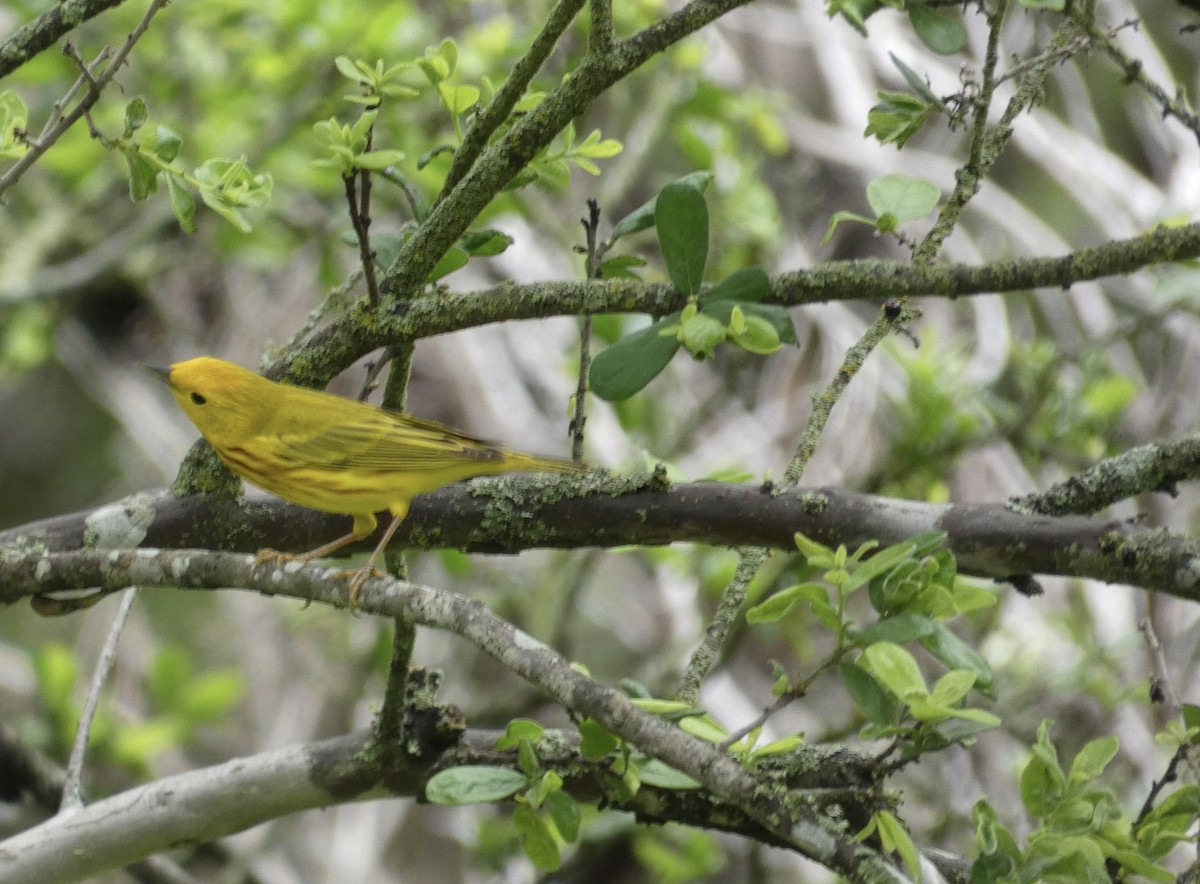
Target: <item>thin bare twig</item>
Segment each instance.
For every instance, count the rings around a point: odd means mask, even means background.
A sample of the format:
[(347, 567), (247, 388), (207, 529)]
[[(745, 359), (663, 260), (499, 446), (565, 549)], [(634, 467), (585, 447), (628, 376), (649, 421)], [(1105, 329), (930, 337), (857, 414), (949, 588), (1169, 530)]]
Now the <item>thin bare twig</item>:
[(107, 50), (101, 52), (91, 66), (82, 65), (81, 78), (68, 91), (68, 96), (78, 90), (82, 82), (88, 82), (88, 90), (73, 109), (55, 120), (57, 108), (50, 115), (55, 124), (46, 126), (36, 139), (29, 141), (29, 149), (0, 178), (0, 195), (12, 187), (29, 168), (76, 122), (90, 112), (103, 91), (123, 65), (134, 46), (147, 30), (154, 15), (168, 4), (169, 0), (153, 0), (142, 19), (129, 35), (125, 42), (99, 74), (94, 74), (93, 69), (100, 64)]
[(116, 655), (118, 644), (130, 611), (137, 597), (138, 588), (132, 587), (124, 594), (97, 662), (91, 686), (85, 701), (66, 770), (60, 813), (83, 807), (84, 803), (81, 782), (90, 730), (99, 701), (99, 697), (111, 671)]

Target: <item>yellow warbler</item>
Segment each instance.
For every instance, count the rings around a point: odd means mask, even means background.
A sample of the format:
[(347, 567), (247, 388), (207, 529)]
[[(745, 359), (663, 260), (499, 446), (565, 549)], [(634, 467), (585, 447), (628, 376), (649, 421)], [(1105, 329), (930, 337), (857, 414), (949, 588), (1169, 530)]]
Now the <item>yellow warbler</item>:
[[(349, 588), (351, 606), (366, 578), (379, 573), (375, 564), (407, 513), (412, 498), (459, 479), (517, 471), (579, 472), (588, 469), (579, 463), (502, 450), (431, 421), (381, 409), (324, 392), (276, 383), (240, 366), (214, 358), (202, 357), (178, 363), (163, 372), (173, 397), (231, 471), (287, 501), (323, 511), (354, 516), (350, 533), (297, 558), (305, 560), (322, 557), (371, 534), (378, 525), (374, 512), (387, 509), (394, 518), (364, 567), (352, 575)], [(289, 558), (268, 549), (259, 553), (260, 559)]]

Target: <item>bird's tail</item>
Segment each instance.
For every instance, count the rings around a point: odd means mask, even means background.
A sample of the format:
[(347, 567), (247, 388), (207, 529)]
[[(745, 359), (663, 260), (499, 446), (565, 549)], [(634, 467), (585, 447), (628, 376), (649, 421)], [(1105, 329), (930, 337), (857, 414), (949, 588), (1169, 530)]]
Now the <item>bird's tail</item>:
[(589, 472), (593, 468), (587, 464), (565, 459), (539, 456), (517, 452), (505, 451), (505, 465), (511, 471), (578, 473)]

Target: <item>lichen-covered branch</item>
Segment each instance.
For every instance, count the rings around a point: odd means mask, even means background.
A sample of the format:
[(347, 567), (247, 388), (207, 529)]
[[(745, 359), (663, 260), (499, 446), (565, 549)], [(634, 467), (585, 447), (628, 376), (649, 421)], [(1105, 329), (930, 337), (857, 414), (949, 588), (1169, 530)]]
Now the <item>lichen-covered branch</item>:
[(0, 43), (0, 78), (7, 76), (38, 54), (53, 45), (57, 40), (83, 23), (110, 8), (120, 5), (125, 0), (62, 0), (53, 5), (34, 20), (20, 27)]
[[(485, 604), (458, 594), (380, 576), (367, 581), (359, 594), (358, 610), (454, 633), (488, 654), (575, 714), (592, 717), (610, 732), (695, 779), (717, 799), (731, 804), (781, 842), (828, 868), (856, 880), (901, 882), (908, 879), (882, 855), (854, 840), (816, 812), (813, 803), (782, 784), (757, 778), (718, 748), (637, 707), (621, 691), (600, 684), (573, 668), (566, 659), (493, 613)], [(112, 592), (128, 585), (171, 586), (193, 589), (243, 587), (252, 591), (338, 605), (346, 604), (345, 580), (338, 580), (339, 570), (317, 564), (257, 565), (254, 556), (191, 550), (141, 550), (91, 550), (35, 556), (0, 563), (0, 586), (6, 594), (14, 590), (40, 593), (90, 587)], [(316, 783), (311, 760), (292, 758), (294, 771), (284, 788), (258, 783), (258, 788), (273, 795), (275, 815), (321, 802), (319, 792), (341, 791), (363, 797), (376, 785), (358, 776), (347, 778), (343, 769), (333, 773), (334, 786)], [(215, 789), (207, 794), (207, 804), (191, 810), (220, 827), (226, 815), (219, 811)]]

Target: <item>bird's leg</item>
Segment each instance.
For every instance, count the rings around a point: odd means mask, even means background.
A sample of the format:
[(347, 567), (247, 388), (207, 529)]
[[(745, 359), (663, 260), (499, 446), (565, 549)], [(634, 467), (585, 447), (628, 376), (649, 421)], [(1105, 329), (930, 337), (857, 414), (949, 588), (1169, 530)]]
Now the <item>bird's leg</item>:
[(348, 586), (349, 606), (352, 610), (356, 607), (358, 593), (363, 585), (369, 578), (377, 576), (384, 576), (382, 572), (376, 568), (376, 563), (406, 516), (408, 511), (408, 505), (406, 501), (402, 504), (395, 504), (390, 507), (393, 517), (381, 540), (364, 565), (358, 571), (345, 572), (350, 578)]
[(306, 562), (324, 557), (368, 536), (376, 529), (377, 521), (372, 513), (364, 515), (355, 515), (351, 532), (317, 548), (303, 554), (289, 554), (268, 548), (260, 550), (256, 556), (255, 565), (267, 562), (282, 563), (292, 561)]

